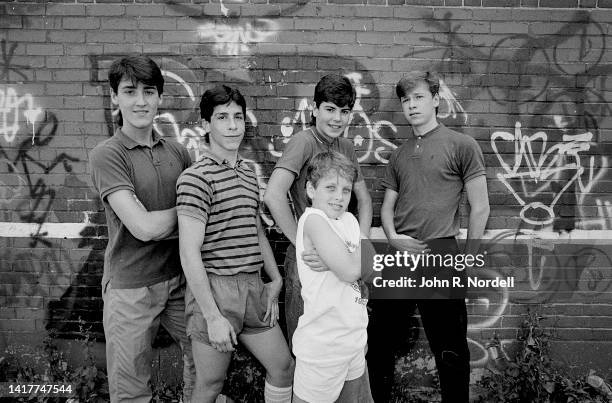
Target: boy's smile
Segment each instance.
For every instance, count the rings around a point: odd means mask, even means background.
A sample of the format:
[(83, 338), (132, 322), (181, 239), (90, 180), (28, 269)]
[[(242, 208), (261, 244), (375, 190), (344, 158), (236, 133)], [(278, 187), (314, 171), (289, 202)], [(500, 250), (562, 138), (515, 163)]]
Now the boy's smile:
[(336, 171), (332, 171), (320, 179), (315, 187), (311, 182), (307, 182), (307, 193), (312, 201), (312, 207), (321, 210), (330, 218), (335, 219), (341, 216), (347, 210), (351, 195), (353, 183), (340, 175)]
[(347, 106), (340, 107), (333, 103), (329, 102), (321, 102), (320, 105), (313, 110), (313, 114), (316, 119), (316, 128), (319, 133), (322, 134), (331, 139), (337, 138), (343, 134), (349, 122), (351, 112), (351, 108)]

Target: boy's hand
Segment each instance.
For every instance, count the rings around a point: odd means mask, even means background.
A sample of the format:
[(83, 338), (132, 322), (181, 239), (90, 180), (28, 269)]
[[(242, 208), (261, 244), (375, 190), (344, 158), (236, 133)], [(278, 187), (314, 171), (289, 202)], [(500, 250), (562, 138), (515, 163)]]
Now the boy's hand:
[(419, 240), (406, 235), (398, 234), (389, 239), (389, 244), (399, 251), (406, 251), (412, 254), (417, 254), (422, 252), (426, 253), (430, 251), (427, 244)]
[(233, 345), (237, 344), (237, 338), (234, 329), (228, 320), (221, 315), (219, 315), (207, 321), (209, 339), (212, 347), (221, 352), (229, 352), (234, 351)]
[(265, 321), (270, 320), (270, 327), (274, 327), (279, 319), (278, 296), (282, 288), (282, 280), (278, 279), (265, 284), (264, 287), (267, 292), (266, 313), (263, 320)]
[(321, 259), (315, 249), (308, 249), (303, 252), (301, 256), (305, 264), (312, 270), (317, 272), (328, 271), (329, 269)]

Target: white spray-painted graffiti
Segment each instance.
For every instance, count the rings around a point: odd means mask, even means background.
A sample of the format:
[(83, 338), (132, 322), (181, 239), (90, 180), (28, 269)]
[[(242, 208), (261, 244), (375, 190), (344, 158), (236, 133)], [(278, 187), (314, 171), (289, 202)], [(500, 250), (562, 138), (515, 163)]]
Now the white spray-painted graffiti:
[(468, 123), (468, 116), (463, 107), (456, 98), (456, 94), (452, 91), (444, 81), (445, 80), (440, 79), (439, 96), (442, 102), (438, 112), (438, 118), (442, 119), (451, 118), (455, 119), (460, 114), (463, 118), (463, 123), (466, 124)]
[(255, 43), (264, 42), (274, 37), (278, 29), (277, 23), (271, 19), (256, 19), (252, 24), (248, 22), (243, 25), (230, 25), (220, 22), (203, 24), (198, 27), (198, 35), (201, 39), (205, 39), (209, 38), (215, 41), (213, 49), (220, 54), (229, 55), (241, 55), (249, 53), (249, 45)]
[(35, 107), (33, 98), (31, 94), (26, 94), (20, 97), (14, 88), (10, 87), (0, 87), (0, 133), (4, 135), (4, 138), (7, 143), (12, 143), (20, 129), (21, 115), (25, 118), (26, 122), (32, 125), (32, 141), (34, 141), (35, 133), (35, 123), (42, 113), (42, 108)]
[[(521, 206), (520, 217), (527, 223), (537, 225), (544, 225), (552, 223), (555, 217), (554, 208), (559, 199), (566, 190), (577, 182), (580, 194), (586, 194), (604, 173), (607, 163), (607, 157), (602, 157), (600, 170), (596, 172), (594, 155), (589, 158), (588, 179), (585, 183), (581, 178), (585, 171), (579, 153), (590, 150), (593, 134), (589, 132), (575, 135), (563, 135), (562, 141), (547, 148), (547, 134), (541, 131), (529, 136), (522, 134), (520, 122), (516, 122), (514, 134), (500, 131), (492, 134), (491, 139), (491, 145), (499, 161), (502, 168), (505, 172), (497, 174), (497, 178), (507, 187)], [(510, 142), (514, 145), (514, 154), (507, 154), (497, 148), (503, 141)], [(554, 189), (550, 185), (554, 182), (563, 183), (559, 189)], [(519, 180), (520, 188), (516, 190), (513, 186), (515, 178)], [(538, 197), (543, 198), (547, 196), (551, 199), (544, 202), (534, 199)], [(509, 164), (505, 159), (506, 155), (513, 159)]]

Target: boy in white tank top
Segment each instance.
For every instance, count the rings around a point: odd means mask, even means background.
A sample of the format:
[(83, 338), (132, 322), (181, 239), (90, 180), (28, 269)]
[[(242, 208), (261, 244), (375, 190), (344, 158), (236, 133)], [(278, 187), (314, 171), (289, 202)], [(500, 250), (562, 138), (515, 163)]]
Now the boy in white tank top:
[[(301, 293), (304, 303), (304, 313), (300, 317), (293, 338), (293, 351), (296, 357), (296, 366), (294, 378), (294, 402), (322, 403), (339, 401), (354, 402), (372, 402), (371, 392), (355, 381), (364, 374), (368, 318), (366, 308), (367, 299), (363, 298), (358, 281), (362, 276), (361, 267), (360, 228), (356, 219), (347, 209), (357, 169), (343, 154), (331, 151), (318, 154), (311, 160), (307, 173), (307, 193), (312, 202), (312, 207), (307, 208), (299, 220), (296, 241), (297, 267), (302, 288)], [(314, 249), (330, 270), (324, 271), (315, 271), (309, 268), (300, 257), (305, 249)]]

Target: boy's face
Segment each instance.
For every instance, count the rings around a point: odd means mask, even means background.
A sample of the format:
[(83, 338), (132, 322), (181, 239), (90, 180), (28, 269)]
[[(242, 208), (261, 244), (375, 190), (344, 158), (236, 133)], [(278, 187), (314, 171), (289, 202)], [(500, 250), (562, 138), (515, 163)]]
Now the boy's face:
[(335, 172), (336, 171), (332, 171), (320, 179), (316, 187), (309, 181), (307, 183), (307, 193), (312, 201), (312, 207), (322, 210), (329, 218), (336, 219), (347, 210), (351, 195), (352, 189), (352, 182)]
[(118, 106), (121, 112), (123, 123), (123, 130), (128, 133), (134, 129), (138, 130), (151, 128), (159, 106), (161, 105), (162, 99), (155, 86), (146, 85), (141, 82), (134, 83), (128, 78), (123, 78), (119, 83), (116, 94), (111, 88), (111, 99), (112, 103)]
[(414, 127), (427, 127), (437, 122), (436, 117), (436, 109), (439, 105), (439, 95), (432, 96), (428, 86), (424, 81), (419, 81), (417, 85), (399, 100), (401, 101), (404, 115), (410, 124)]
[(316, 127), (318, 132), (330, 138), (335, 138), (341, 136), (348, 125), (351, 111), (351, 107), (347, 106), (340, 107), (333, 103), (329, 102), (321, 102), (320, 105), (313, 110), (313, 114), (316, 119)]
[(210, 138), (211, 148), (214, 152), (222, 156), (236, 152), (239, 148), (245, 132), (245, 117), (242, 109), (236, 102), (232, 101), (228, 104), (215, 106), (209, 122), (203, 121), (205, 131), (209, 133)]

